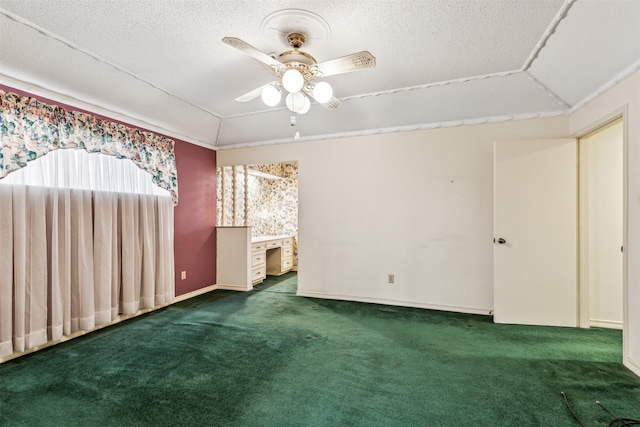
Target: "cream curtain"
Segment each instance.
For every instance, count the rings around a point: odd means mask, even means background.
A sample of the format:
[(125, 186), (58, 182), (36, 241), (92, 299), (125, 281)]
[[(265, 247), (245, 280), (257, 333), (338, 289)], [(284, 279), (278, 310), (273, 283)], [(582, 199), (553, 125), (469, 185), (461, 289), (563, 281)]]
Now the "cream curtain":
[(0, 297), (0, 357), (24, 351), (81, 330), (91, 330), (98, 325), (111, 322), (120, 314), (133, 314), (143, 308), (149, 308), (171, 302), (174, 297), (173, 200), (169, 191), (158, 189), (147, 174), (128, 160), (80, 150), (57, 150), (29, 163), (27, 167), (12, 173), (0, 181)]

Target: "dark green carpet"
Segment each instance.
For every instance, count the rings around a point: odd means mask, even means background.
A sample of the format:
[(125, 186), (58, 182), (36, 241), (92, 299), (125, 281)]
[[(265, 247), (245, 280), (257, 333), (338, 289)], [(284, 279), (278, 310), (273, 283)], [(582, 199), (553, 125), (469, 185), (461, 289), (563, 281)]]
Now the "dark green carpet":
[(594, 403), (599, 400), (619, 416), (640, 418), (640, 380), (621, 365), (621, 331), (494, 325), (489, 317), (367, 304), (295, 297), (296, 275), (291, 274), (268, 280), (251, 293), (216, 291), (29, 356), (0, 365), (0, 426), (475, 426), (577, 426), (559, 394), (563, 391), (587, 426), (604, 426), (612, 417)]

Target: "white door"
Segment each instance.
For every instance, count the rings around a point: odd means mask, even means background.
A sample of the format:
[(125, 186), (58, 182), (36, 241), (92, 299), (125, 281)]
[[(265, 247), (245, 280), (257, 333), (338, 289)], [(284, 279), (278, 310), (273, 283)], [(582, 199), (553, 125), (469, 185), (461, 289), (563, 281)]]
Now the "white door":
[(573, 139), (547, 139), (539, 140), (498, 141), (494, 143), (494, 261), (494, 322), (501, 323), (564, 326), (577, 326), (577, 141)]

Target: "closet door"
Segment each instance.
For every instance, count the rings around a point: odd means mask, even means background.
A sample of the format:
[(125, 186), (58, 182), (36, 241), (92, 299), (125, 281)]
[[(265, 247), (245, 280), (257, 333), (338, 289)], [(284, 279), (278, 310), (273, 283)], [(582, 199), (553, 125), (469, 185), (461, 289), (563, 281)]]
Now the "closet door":
[(577, 141), (573, 139), (495, 141), (494, 149), (494, 322), (501, 323), (564, 326), (577, 326)]

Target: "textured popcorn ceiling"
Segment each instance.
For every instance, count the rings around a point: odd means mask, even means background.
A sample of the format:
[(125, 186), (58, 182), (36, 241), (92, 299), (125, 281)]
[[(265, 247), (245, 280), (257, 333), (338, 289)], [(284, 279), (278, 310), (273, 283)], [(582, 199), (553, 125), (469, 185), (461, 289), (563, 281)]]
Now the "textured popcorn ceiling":
[(28, 91), (133, 123), (202, 145), (217, 148), (292, 141), (293, 133), (287, 109), (266, 107), (259, 99), (241, 104), (233, 99), (274, 79), (258, 61), (220, 42), (224, 36), (238, 37), (266, 53), (286, 51), (285, 41), (264, 34), (260, 28), (262, 20), (271, 13), (284, 8), (304, 9), (320, 15), (330, 26), (330, 35), (322, 43), (309, 44), (309, 52), (320, 62), (362, 50), (369, 50), (378, 60), (375, 68), (326, 78), (344, 105), (338, 110), (328, 111), (316, 104), (297, 123), (303, 140), (564, 114), (585, 102), (612, 83), (640, 68), (640, 0), (443, 0), (278, 1), (136, 0), (0, 0), (0, 84)]

